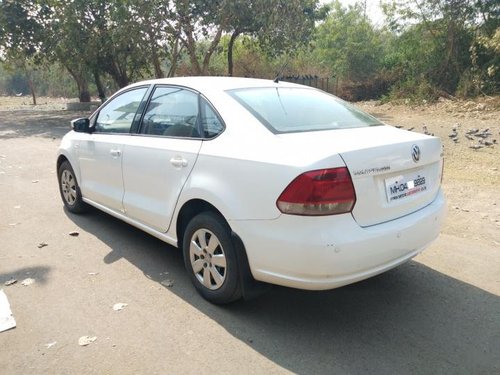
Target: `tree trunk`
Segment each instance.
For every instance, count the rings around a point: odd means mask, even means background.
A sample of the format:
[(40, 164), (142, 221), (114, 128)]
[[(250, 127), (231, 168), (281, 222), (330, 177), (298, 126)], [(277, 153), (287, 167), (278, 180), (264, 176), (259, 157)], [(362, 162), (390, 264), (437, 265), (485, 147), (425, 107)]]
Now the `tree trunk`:
[(126, 73), (119, 72), (118, 70), (113, 69), (112, 71), (108, 72), (119, 87), (120, 88), (126, 87), (129, 83), (128, 82), (128, 78), (126, 75)]
[(236, 30), (232, 33), (228, 46), (228, 76), (233, 76), (233, 51), (234, 43), (236, 39), (239, 35), (241, 33), (237, 30)]
[(174, 77), (177, 67), (178, 58), (182, 50), (182, 45), (180, 49), (179, 46), (179, 38), (176, 38), (173, 49), (172, 48), (171, 59), (171, 66), (168, 72), (167, 77)]
[(127, 75), (126, 68), (122, 69), (119, 66), (118, 69), (116, 71), (117, 73), (115, 77), (115, 80), (119, 86), (121, 88), (125, 87), (129, 85), (129, 80)]
[(36, 93), (35, 95), (34, 87), (31, 75), (29, 72), (26, 72), (26, 76), (30, 90), (32, 96), (33, 104), (33, 105), (37, 105), (36, 100)]
[(79, 94), (79, 101), (82, 102), (90, 102), (90, 94), (88, 88), (88, 83), (86, 79), (83, 74), (79, 72), (74, 70), (67, 65), (64, 65), (65, 67), (76, 82)]
[(90, 102), (91, 100), (90, 93), (88, 87), (88, 82), (84, 77), (80, 77), (80, 81), (79, 88), (80, 86), (79, 101), (82, 102)]
[[(151, 53), (152, 51), (152, 60), (154, 68), (156, 78), (163, 78), (164, 76), (163, 69), (162, 71), (161, 66), (158, 54), (157, 53), (156, 46), (152, 46)], [(151, 42), (154, 43), (154, 41)]]
[(98, 95), (102, 103), (106, 100), (106, 95), (104, 87), (103, 87), (99, 72), (96, 70), (95, 69), (93, 73), (94, 77), (94, 80), (98, 91)]
[(200, 75), (202, 74), (202, 70), (199, 63), (198, 58), (197, 60), (195, 41), (193, 37), (192, 36), (188, 36), (187, 40), (185, 41), (185, 45), (190, 58), (191, 66), (194, 75)]
[(129, 82), (126, 69), (127, 64), (126, 60), (122, 62), (122, 66), (115, 58), (112, 58), (104, 68), (104, 71), (110, 75), (118, 86), (121, 88), (128, 86)]
[(185, 38), (180, 38), (182, 42), (186, 48), (191, 64), (192, 73), (195, 75), (202, 75), (202, 70), (197, 57), (196, 52), (196, 42), (193, 35), (193, 27), (191, 24), (191, 20), (188, 16), (184, 16), (180, 18), (179, 23), (180, 27), (179, 28), (184, 30)]
[(204, 57), (203, 64), (202, 72), (203, 76), (208, 74), (208, 70), (211, 57), (219, 43), (222, 35), (223, 27), (221, 24), (212, 42), (211, 43), (209, 48)]

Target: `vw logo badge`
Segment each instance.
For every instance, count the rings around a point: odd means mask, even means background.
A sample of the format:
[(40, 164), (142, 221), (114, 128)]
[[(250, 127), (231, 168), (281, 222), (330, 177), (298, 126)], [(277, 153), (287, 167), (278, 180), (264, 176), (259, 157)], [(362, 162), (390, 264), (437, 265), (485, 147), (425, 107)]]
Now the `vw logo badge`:
[(420, 148), (416, 145), (412, 145), (411, 152), (413, 160), (416, 164), (420, 159)]

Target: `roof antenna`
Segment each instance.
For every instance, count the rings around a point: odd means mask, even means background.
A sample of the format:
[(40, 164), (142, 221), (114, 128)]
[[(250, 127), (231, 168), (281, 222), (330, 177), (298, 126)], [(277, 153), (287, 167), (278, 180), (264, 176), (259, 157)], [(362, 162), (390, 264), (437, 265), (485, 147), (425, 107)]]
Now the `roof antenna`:
[(281, 68), (277, 75), (273, 81), (275, 83), (279, 83), (280, 78), (283, 72), (286, 68), (288, 64), (289, 60), (289, 56), (287, 56), (287, 57), (284, 64)]

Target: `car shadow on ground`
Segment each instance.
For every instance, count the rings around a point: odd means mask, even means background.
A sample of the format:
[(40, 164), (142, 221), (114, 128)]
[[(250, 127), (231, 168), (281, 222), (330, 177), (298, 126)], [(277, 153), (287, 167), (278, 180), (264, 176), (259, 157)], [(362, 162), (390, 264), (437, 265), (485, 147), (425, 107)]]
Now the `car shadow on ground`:
[(15, 282), (21, 282), (25, 279), (30, 278), (35, 278), (37, 283), (41, 284), (45, 284), (48, 280), (48, 276), (52, 268), (45, 266), (34, 266), (32, 267), (26, 267), (17, 269), (7, 270), (0, 272), (0, 285), (5, 285), (3, 284), (13, 279), (18, 280)]
[(50, 111), (46, 110), (42, 111), (28, 110), (17, 110), (13, 111), (0, 111), (0, 139), (10, 139), (37, 136), (49, 138), (60, 138), (70, 130), (70, 120), (89, 115), (89, 113), (85, 113), (69, 111)]
[(180, 251), (106, 214), (94, 210), (85, 216), (66, 215), (78, 226), (97, 237), (113, 250), (102, 260), (108, 265), (122, 257), (137, 267), (149, 278), (162, 285), (164, 271), (169, 270), (168, 278), (174, 280), (174, 287), (166, 288), (218, 323), (229, 333), (276, 364), (295, 373), (313, 374), (354, 373), (498, 373), (500, 369), (500, 298), (483, 290), (452, 278), (414, 261), (374, 278), (332, 291), (310, 292), (278, 287), (273, 287), (265, 294), (253, 300), (237, 302), (227, 306), (215, 306), (205, 301), (195, 292), (185, 271)]

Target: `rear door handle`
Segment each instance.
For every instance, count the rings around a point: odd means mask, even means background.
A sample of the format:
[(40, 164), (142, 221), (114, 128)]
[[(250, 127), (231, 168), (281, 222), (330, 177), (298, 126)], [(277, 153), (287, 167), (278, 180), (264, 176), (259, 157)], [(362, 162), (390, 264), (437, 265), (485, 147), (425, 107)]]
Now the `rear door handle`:
[(111, 149), (110, 151), (110, 155), (115, 158), (117, 158), (121, 156), (121, 150), (117, 149)]
[(188, 161), (185, 159), (179, 156), (177, 156), (170, 159), (170, 163), (175, 167), (178, 168), (187, 167), (188, 165)]

